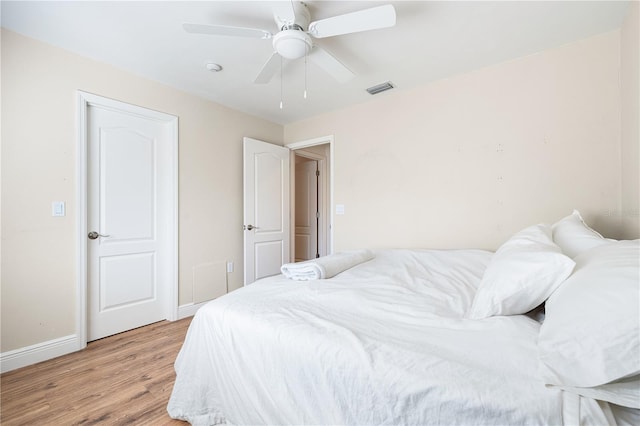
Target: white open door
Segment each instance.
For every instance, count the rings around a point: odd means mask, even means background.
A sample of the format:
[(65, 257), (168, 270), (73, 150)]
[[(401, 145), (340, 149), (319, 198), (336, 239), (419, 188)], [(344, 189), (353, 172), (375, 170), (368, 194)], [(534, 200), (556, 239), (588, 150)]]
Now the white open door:
[(263, 277), (279, 274), (281, 265), (290, 262), (290, 152), (288, 148), (249, 138), (244, 138), (244, 173), (243, 177), (244, 209), (244, 285), (249, 284)]

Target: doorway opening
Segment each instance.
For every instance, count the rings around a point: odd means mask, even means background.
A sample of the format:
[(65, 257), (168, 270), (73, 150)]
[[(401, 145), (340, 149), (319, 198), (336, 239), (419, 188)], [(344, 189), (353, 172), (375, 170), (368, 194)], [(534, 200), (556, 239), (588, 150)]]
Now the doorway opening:
[(294, 256), (295, 262), (299, 262), (309, 260), (320, 257), (320, 249), (319, 245), (320, 237), (319, 233), (320, 211), (319, 198), (320, 180), (319, 161), (315, 159), (307, 157), (302, 153), (294, 153), (295, 159), (295, 170), (294, 185), (295, 189), (294, 222), (294, 242), (295, 251)]
[(296, 144), (288, 145), (292, 150), (292, 213), (291, 222), (293, 231), (291, 238), (291, 258), (298, 262), (312, 259), (330, 254), (332, 250), (331, 211), (331, 139), (327, 138), (308, 142), (311, 143), (296, 149)]

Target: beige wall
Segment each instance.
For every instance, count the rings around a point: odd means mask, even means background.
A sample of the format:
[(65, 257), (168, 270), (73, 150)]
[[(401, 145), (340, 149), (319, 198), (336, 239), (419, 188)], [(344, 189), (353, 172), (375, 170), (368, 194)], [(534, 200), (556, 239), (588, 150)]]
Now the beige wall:
[[(345, 204), (347, 214), (335, 217), (335, 250), (359, 247), (477, 247), (493, 249), (517, 229), (539, 221), (553, 221), (578, 208), (595, 228), (611, 237), (638, 237), (638, 104), (632, 93), (638, 89), (637, 21), (626, 21), (623, 29), (516, 60), (419, 87), (414, 90), (383, 93), (367, 103), (282, 127), (223, 107), (173, 89), (4, 30), (2, 34), (2, 172), (1, 352), (7, 351), (69, 335), (75, 332), (75, 186), (76, 142), (75, 93), (78, 89), (176, 115), (180, 118), (180, 305), (192, 302), (192, 270), (197, 265), (233, 260), (236, 272), (229, 276), (230, 290), (242, 283), (241, 143), (243, 135), (279, 143), (334, 135), (335, 204)], [(67, 201), (67, 217), (51, 218), (51, 201)], [(622, 98), (618, 77), (622, 65)]]
[(628, 238), (640, 238), (640, 98), (640, 5), (639, 1), (633, 1), (622, 27), (621, 34), (621, 142), (622, 201), (621, 212), (623, 234)]
[[(179, 255), (180, 305), (192, 302), (192, 271), (194, 266), (206, 263), (235, 261), (235, 272), (229, 275), (229, 287), (233, 289), (242, 286), (242, 136), (249, 136), (278, 143), (284, 138), (282, 126), (240, 113), (168, 87), (19, 35), (2, 30), (2, 189), (1, 352), (8, 351), (75, 333), (76, 291), (76, 176), (76, 93), (77, 89), (179, 116)], [(51, 217), (51, 201), (66, 201), (67, 215), (61, 218)]]
[(382, 93), (373, 101), (285, 126), (285, 141), (289, 143), (328, 134), (335, 136), (335, 204), (345, 204), (346, 215), (335, 216), (335, 250), (363, 247), (473, 247), (494, 249), (510, 235), (521, 228), (542, 221), (551, 222), (571, 213), (573, 208), (579, 209), (593, 226), (608, 236), (619, 237), (620, 217), (616, 213), (620, 206), (620, 97), (619, 91), (620, 33), (615, 31), (551, 50), (423, 86), (413, 90)]

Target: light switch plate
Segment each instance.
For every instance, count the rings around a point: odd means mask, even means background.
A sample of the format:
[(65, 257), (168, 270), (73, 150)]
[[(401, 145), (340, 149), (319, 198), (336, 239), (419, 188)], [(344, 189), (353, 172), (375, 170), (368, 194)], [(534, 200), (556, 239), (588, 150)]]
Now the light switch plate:
[(344, 215), (345, 213), (345, 206), (341, 204), (337, 204), (335, 213), (338, 215)]
[(61, 217), (65, 216), (65, 202), (59, 201), (56, 201), (52, 202), (52, 216), (57, 217)]

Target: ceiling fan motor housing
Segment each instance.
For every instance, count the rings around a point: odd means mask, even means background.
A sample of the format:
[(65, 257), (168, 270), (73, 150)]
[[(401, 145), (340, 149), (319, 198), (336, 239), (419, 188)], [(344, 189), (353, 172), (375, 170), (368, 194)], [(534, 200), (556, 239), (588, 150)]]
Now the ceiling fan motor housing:
[(304, 31), (306, 31), (310, 22), (310, 13), (306, 4), (299, 1), (291, 2), (291, 8), (286, 10), (286, 12), (281, 15), (275, 11), (274, 15), (274, 19), (279, 30), (291, 29), (297, 26)]

